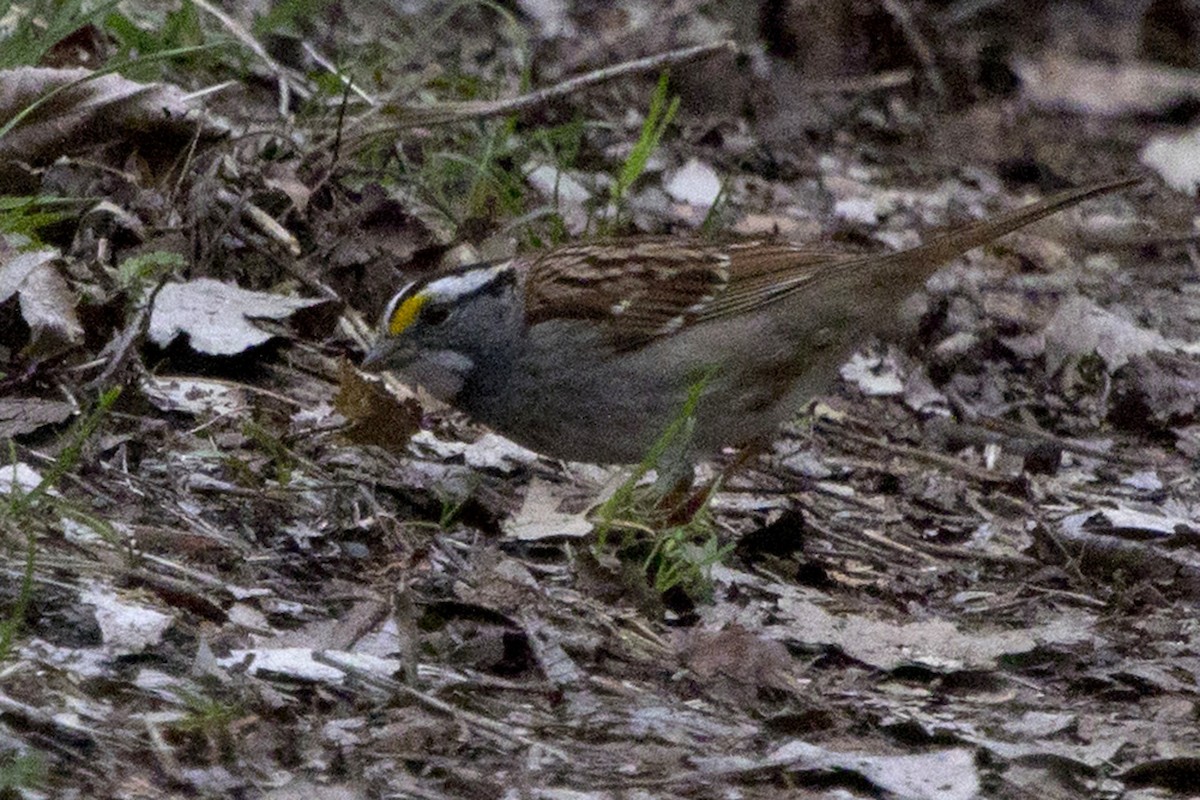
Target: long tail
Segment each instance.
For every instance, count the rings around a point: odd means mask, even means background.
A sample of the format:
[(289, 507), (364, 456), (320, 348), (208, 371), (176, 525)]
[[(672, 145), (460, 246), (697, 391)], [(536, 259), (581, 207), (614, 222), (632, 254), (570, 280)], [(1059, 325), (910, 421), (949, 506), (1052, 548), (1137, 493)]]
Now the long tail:
[(1140, 178), (1125, 178), (1063, 191), (1037, 202), (964, 227), (935, 236), (915, 247), (882, 257), (876, 256), (871, 271), (879, 283), (895, 281), (906, 287), (918, 286), (941, 265), (973, 249), (1066, 208), (1090, 199), (1142, 183)]

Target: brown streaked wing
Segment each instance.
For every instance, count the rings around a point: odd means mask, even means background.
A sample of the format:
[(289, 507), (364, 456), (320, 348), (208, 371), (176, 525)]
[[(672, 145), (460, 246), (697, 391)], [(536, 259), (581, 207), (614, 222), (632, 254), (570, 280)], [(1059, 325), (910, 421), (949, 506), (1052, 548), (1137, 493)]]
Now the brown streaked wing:
[(829, 269), (838, 269), (863, 257), (851, 253), (793, 245), (783, 242), (746, 242), (728, 246), (726, 250), (730, 257), (730, 279), (726, 290), (696, 315), (696, 319), (703, 320), (749, 312), (801, 290), (813, 282)]
[(610, 244), (566, 246), (546, 253), (531, 264), (526, 277), (527, 319), (530, 325), (556, 318), (607, 320), (613, 344), (623, 349), (633, 349), (657, 337), (679, 329), (691, 319), (705, 314), (705, 309), (723, 296), (730, 281), (728, 248), (705, 243), (690, 243), (685, 240), (648, 238), (617, 245)]

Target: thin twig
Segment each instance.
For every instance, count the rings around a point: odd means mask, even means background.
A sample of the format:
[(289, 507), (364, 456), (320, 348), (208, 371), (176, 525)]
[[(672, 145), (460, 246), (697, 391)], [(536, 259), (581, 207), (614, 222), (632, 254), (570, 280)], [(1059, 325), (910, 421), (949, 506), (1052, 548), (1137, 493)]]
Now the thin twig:
[(916, 448), (896, 444), (883, 439), (856, 433), (832, 424), (824, 420), (818, 420), (816, 424), (817, 429), (840, 437), (849, 441), (878, 448), (893, 454), (929, 463), (986, 483), (1010, 483), (1014, 476), (974, 466), (948, 456)]
[(348, 91), (352, 91), (371, 106), (377, 106), (380, 101), (355, 84), (351, 78), (343, 73), (336, 65), (319, 52), (308, 41), (302, 41), (302, 47), (307, 55), (315, 62), (340, 80)]
[(634, 74), (653, 72), (708, 57), (719, 52), (736, 52), (736, 44), (730, 40), (722, 40), (717, 42), (674, 50), (602, 68), (568, 79), (549, 87), (513, 97), (499, 100), (445, 103), (429, 106), (402, 106), (398, 109), (399, 119), (387, 125), (389, 129), (440, 124), (471, 119), (480, 119), (517, 113), (542, 106), (590, 87)]
[(398, 682), (371, 673), (326, 652), (314, 651), (312, 657), (314, 661), (342, 671), (362, 682), (408, 698), (430, 710), (447, 715), (466, 725), (474, 727), (506, 743), (516, 743), (526, 747), (535, 747), (562, 761), (570, 760), (565, 751), (515, 732), (511, 726), (456, 707), (439, 699)]
[[(270, 56), (260, 43), (239, 23), (223, 11), (206, 0), (195, 0), (195, 5), (218, 20), (234, 37), (258, 57), (275, 76), (280, 90), (279, 109), (281, 116), (286, 116), (291, 103), (292, 77), (287, 69)], [(311, 96), (311, 92), (305, 88), (297, 85), (297, 93), (306, 99)]]
[(936, 20), (940, 27), (949, 27), (962, 24), (989, 10), (994, 6), (1003, 4), (1003, 0), (960, 0), (938, 14)]
[(806, 82), (800, 90), (804, 95), (841, 94), (859, 95), (873, 92), (891, 89), (910, 84), (914, 78), (913, 69), (903, 68), (860, 77), (839, 78)]
[(933, 50), (925, 40), (918, 28), (908, 8), (901, 4), (900, 0), (879, 0), (882, 7), (896, 22), (909, 45), (922, 65), (927, 82), (934, 93), (940, 99), (944, 99), (947, 94), (945, 83), (936, 64), (936, 58)]
[(233, 210), (239, 212), (261, 233), (271, 240), (278, 244), (294, 257), (298, 257), (302, 251), (301, 247), (295, 236), (263, 209), (246, 199), (240, 198), (228, 190), (221, 188), (217, 190), (217, 198)]

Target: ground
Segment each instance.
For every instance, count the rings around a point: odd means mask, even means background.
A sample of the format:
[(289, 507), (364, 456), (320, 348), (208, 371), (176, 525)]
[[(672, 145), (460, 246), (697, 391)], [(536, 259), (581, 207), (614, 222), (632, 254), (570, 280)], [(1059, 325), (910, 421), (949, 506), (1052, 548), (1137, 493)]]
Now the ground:
[[(743, 3), (595, 4), (523, 1), (511, 4), (282, 4), (275, 6), (13, 4), (0, 51), (0, 432), (8, 443), (0, 518), (0, 797), (45, 798), (1029, 798), (1200, 796), (1200, 504), (1197, 493), (1200, 312), (1193, 225), (1197, 20), (1192, 3), (948, 3), (890, 0)], [(869, 341), (763, 451), (701, 464), (693, 497), (670, 511), (648, 507), (637, 469), (561, 463), (516, 446), (413, 388), (357, 370), (380, 311), (400, 285), (432, 268), (638, 234), (709, 238), (767, 236), (860, 253), (884, 252), (1065, 188), (1127, 175), (1146, 179), (951, 262), (904, 308), (905, 334)]]

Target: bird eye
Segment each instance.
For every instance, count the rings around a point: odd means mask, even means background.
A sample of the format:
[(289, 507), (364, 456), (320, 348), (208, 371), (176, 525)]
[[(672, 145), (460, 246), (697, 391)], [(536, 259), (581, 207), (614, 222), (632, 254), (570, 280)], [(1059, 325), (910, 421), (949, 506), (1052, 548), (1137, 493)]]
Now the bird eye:
[(423, 310), (421, 316), (422, 321), (429, 325), (437, 326), (446, 321), (449, 315), (449, 308), (443, 305), (427, 305)]

